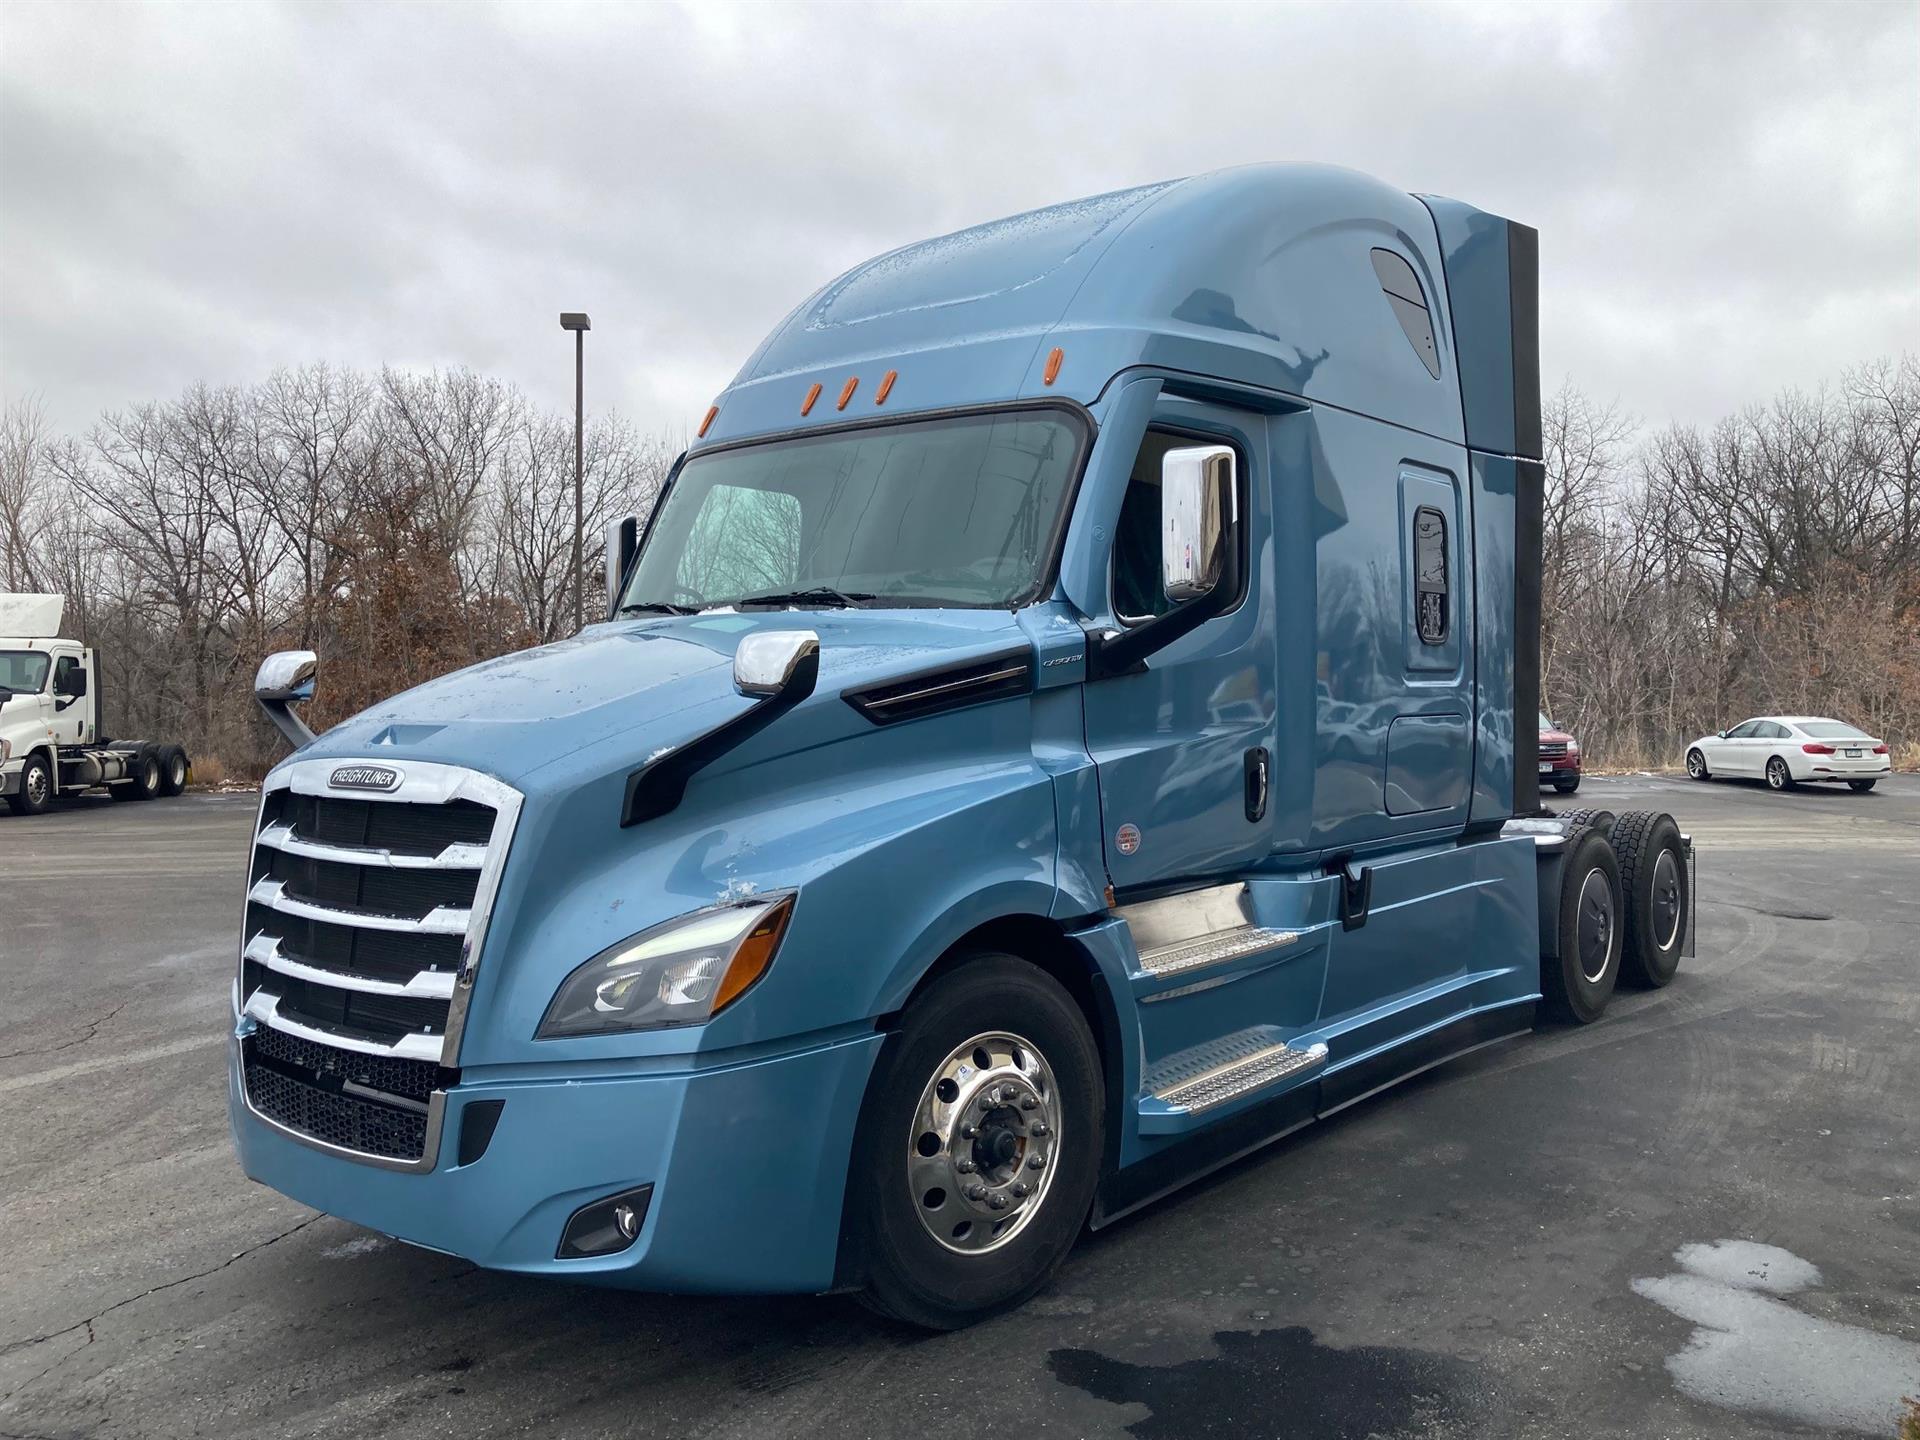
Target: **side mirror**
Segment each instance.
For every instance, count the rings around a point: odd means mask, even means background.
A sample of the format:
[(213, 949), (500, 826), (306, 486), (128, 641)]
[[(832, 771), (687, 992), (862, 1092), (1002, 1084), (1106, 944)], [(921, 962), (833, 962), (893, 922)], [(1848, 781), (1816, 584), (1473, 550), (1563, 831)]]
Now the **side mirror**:
[(312, 651), (284, 651), (271, 654), (263, 660), (257, 672), (254, 687), (256, 699), (269, 719), (296, 750), (314, 740), (314, 733), (289, 707), (312, 698), (317, 680), (317, 657)]
[(785, 690), (804, 661), (819, 656), (819, 639), (814, 631), (763, 631), (747, 635), (737, 647), (734, 665), (734, 684), (743, 695), (774, 696)]
[(1728, 737), (1728, 731), (1724, 729), (1716, 732), (1716, 738), (1725, 739)]
[(612, 618), (618, 605), (626, 576), (632, 564), (637, 548), (638, 522), (635, 516), (629, 515), (609, 523), (605, 532), (605, 556), (608, 615)]
[(1171, 450), (1163, 457), (1161, 491), (1163, 589), (1168, 599), (1179, 604), (1213, 592), (1225, 569), (1228, 531), (1234, 518), (1236, 492), (1233, 451), (1225, 446), (1197, 446)]

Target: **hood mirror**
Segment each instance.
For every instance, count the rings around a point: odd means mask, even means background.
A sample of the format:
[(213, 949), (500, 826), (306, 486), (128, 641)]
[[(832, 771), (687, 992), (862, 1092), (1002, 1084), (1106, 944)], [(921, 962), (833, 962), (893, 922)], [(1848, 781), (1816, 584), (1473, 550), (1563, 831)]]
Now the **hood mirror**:
[(1168, 599), (1179, 603), (1212, 593), (1225, 569), (1228, 531), (1235, 520), (1234, 450), (1225, 446), (1195, 446), (1170, 450), (1162, 459), (1161, 495), (1163, 588)]
[(758, 632), (746, 636), (737, 647), (734, 664), (734, 684), (742, 694), (765, 697), (780, 694), (789, 685), (804, 662), (811, 658), (818, 662), (819, 640), (816, 632), (775, 630)]
[(638, 522), (635, 516), (629, 515), (609, 523), (605, 532), (605, 570), (609, 619), (616, 614), (627, 573), (631, 567), (637, 548)]
[(314, 733), (291, 709), (291, 705), (312, 699), (317, 679), (317, 656), (312, 651), (283, 651), (271, 654), (263, 660), (256, 674), (254, 685), (256, 699), (269, 719), (296, 750), (313, 741)]

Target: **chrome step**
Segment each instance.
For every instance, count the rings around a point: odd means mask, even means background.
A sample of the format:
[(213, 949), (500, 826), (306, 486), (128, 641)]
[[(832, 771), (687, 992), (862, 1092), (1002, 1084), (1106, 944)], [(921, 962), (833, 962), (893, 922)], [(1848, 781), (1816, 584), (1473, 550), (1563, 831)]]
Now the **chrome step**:
[(1281, 1037), (1281, 1031), (1260, 1025), (1170, 1056), (1148, 1074), (1145, 1087), (1152, 1099), (1174, 1116), (1195, 1115), (1325, 1063), (1329, 1048), (1321, 1041), (1299, 1047)]
[(1247, 925), (1141, 951), (1139, 957), (1141, 971), (1158, 979), (1249, 955), (1293, 945), (1301, 938), (1299, 932)]

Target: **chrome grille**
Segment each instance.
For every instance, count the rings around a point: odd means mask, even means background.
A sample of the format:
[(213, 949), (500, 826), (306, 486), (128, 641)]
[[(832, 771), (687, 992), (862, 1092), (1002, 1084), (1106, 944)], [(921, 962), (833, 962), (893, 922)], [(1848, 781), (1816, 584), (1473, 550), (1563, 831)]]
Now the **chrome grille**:
[(240, 959), (238, 1024), (247, 1104), (257, 1115), (305, 1142), (395, 1168), (430, 1169), (437, 1149), (439, 1098), (455, 1080), (460, 1034), (493, 898), (519, 811), (519, 793), (475, 771), (424, 762), (395, 766), (401, 777), (393, 792), (374, 797), (335, 790), (330, 777), (352, 771), (335, 760), (292, 763), (268, 779), (255, 833)]
[(1540, 740), (1538, 744), (1538, 753), (1541, 759), (1551, 759), (1564, 758), (1568, 753), (1567, 743), (1563, 741), (1554, 741)]

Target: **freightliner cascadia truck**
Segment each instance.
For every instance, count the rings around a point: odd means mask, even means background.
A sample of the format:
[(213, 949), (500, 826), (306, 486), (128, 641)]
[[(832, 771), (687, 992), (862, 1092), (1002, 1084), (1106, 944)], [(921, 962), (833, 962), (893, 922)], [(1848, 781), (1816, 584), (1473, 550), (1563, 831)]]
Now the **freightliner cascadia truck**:
[(0, 594), (0, 794), (15, 815), (37, 815), (51, 808), (56, 800), (103, 786), (114, 799), (133, 800), (178, 796), (190, 779), (190, 760), (183, 746), (170, 742), (108, 738), (100, 728), (102, 689), (95, 651), (75, 640), (60, 638), (65, 602), (61, 594)]
[(1488, 213), (1335, 169), (1284, 164), (1231, 170), (1050, 207), (891, 252), (833, 280), (780, 323), (714, 403), (646, 521), (611, 535), (609, 615), (569, 640), (480, 664), (396, 696), (314, 738), (291, 707), (314, 692), (312, 654), (269, 656), (256, 693), (297, 749), (264, 782), (233, 995), (231, 1125), (245, 1172), (313, 1208), (493, 1268), (666, 1292), (860, 1292), (875, 1308), (926, 1327), (958, 1327), (1041, 1288), (1080, 1234), (1408, 1075), (1535, 1026), (1537, 1011), (1591, 1022), (1620, 982), (1665, 985), (1692, 944), (1691, 844), (1664, 814), (1540, 814), (1536, 728), (1541, 484), (1534, 231)]

